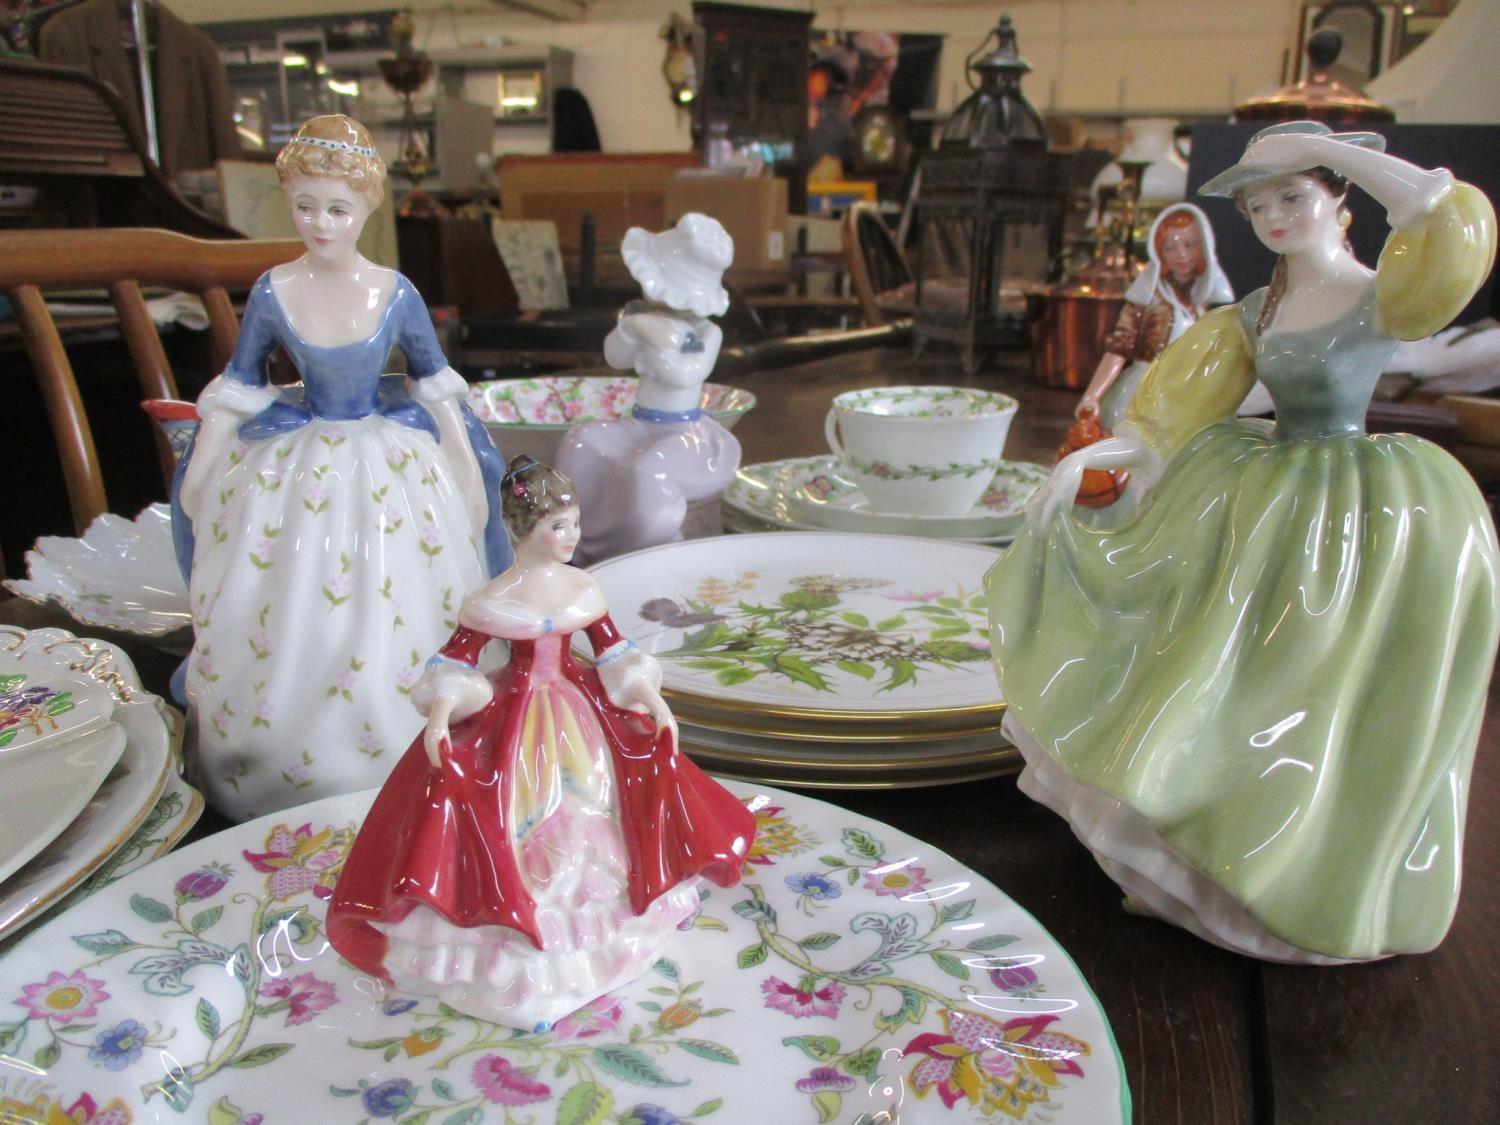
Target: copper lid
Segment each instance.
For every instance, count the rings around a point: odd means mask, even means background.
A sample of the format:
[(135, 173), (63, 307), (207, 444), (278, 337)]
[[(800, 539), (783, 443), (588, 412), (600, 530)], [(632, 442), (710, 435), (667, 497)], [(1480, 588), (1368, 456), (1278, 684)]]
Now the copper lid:
[(1336, 30), (1323, 29), (1310, 36), (1306, 47), (1311, 73), (1309, 77), (1268, 96), (1250, 99), (1234, 108), (1233, 120), (1240, 122), (1277, 122), (1303, 120), (1314, 120), (1336, 125), (1395, 121), (1395, 115), (1391, 110), (1331, 77), (1327, 70), (1336, 60), (1342, 47), (1342, 38)]

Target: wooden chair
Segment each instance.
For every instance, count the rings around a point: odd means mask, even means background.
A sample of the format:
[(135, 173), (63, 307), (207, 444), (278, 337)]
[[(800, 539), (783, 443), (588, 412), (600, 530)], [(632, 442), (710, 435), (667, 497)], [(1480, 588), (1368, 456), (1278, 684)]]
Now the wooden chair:
[(854, 203), (845, 213), (841, 233), (846, 266), (864, 323), (873, 327), (910, 314), (913, 273), (893, 235), (877, 207), (868, 203)]
[[(216, 371), (225, 367), (237, 340), (238, 323), (228, 292), (246, 291), (265, 270), (301, 255), (304, 246), (298, 241), (204, 240), (154, 228), (0, 231), (0, 291), (9, 296), (24, 345), (37, 378), (58, 448), (73, 517), (79, 533), (108, 508), (97, 453), (74, 373), (56, 325), (43, 299), (44, 290), (107, 289), (144, 398), (178, 398), (177, 384), (142, 294), (142, 287), (162, 287), (199, 294), (210, 320), (211, 350)], [(174, 460), (163, 438), (158, 444), (164, 473), (170, 482)]]

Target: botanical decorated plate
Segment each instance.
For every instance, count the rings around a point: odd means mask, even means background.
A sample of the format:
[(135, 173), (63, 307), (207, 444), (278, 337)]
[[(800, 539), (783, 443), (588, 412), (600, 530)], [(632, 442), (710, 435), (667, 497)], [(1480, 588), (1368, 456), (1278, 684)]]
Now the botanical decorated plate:
[(787, 493), (790, 512), (801, 520), (816, 526), (852, 531), (982, 540), (997, 540), (1014, 536), (1024, 519), (1024, 504), (1049, 475), (1046, 467), (1028, 462), (1002, 461), (984, 494), (969, 513), (956, 517), (912, 515), (877, 511), (857, 484), (842, 474), (838, 460), (831, 455), (790, 461), (779, 484)]
[(42, 537), (26, 556), (29, 578), (4, 582), (10, 591), (39, 603), (55, 601), (80, 623), (149, 638), (165, 646), (185, 648), (191, 644), (191, 622), (186, 585), (177, 566), (172, 542), (170, 509), (160, 502), (145, 509), (132, 521), (110, 513), (99, 516), (81, 538)]
[(1001, 1120), (1022, 1125), (1106, 1125), (1130, 1120), (1129, 1095), (1107, 1020), (1070, 958), (1027, 913), (959, 862), (893, 829), (803, 796), (730, 782), (757, 813), (759, 832), (740, 887), (706, 890), (698, 917), (644, 977), (593, 1002), (545, 1032), (517, 1033), (459, 1014), (432, 999), (383, 990), (334, 956), (324, 940), (325, 901), (372, 793), (327, 799), (230, 829), (149, 864), (37, 930), (0, 961), (0, 1050), (19, 1063), (1, 1081), (0, 1102), (38, 1120), (375, 1122), (709, 1123), (901, 1121), (904, 1125)]
[(999, 554), (988, 547), (937, 540), (837, 533), (769, 533), (688, 540), (623, 555), (593, 566), (619, 630), (662, 662), (664, 694), (695, 708), (735, 711), (748, 716), (786, 716), (806, 720), (987, 725), (1004, 709), (990, 663), (982, 578)]
[[(50, 651), (71, 653), (73, 666), (110, 687), (118, 701), (110, 720), (125, 731), (125, 745), (117, 763), (81, 811), (50, 843), (0, 885), (0, 937), (13, 932), (60, 900), (129, 844), (133, 835), (152, 819), (153, 810), (180, 766), (181, 718), (157, 697), (141, 691), (134, 668), (121, 652), (101, 642), (75, 639), (61, 630), (36, 630), (26, 636), (61, 634), (67, 641), (50, 640)], [(0, 626), (0, 641), (23, 631)], [(171, 825), (163, 824), (160, 836), (170, 835)], [(49, 755), (54, 749), (42, 746), (37, 753)]]
[(989, 734), (930, 741), (911, 739), (905, 744), (826, 743), (780, 740), (701, 726), (678, 719), (682, 746), (704, 769), (746, 780), (815, 788), (855, 788), (878, 789), (954, 784), (1016, 772), (1022, 765), (1018, 751), (1002, 736)]

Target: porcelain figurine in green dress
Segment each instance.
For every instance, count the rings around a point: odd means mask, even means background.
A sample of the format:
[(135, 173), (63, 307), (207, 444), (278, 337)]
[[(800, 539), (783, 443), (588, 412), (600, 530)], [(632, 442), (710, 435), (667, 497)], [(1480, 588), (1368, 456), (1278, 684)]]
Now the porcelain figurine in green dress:
[[(1328, 964), (1430, 950), (1443, 939), (1457, 903), (1467, 787), (1500, 630), (1496, 535), (1483, 499), (1467, 472), (1439, 447), (1409, 435), (1366, 435), (1362, 420), (1378, 374), (1399, 340), (1421, 338), (1446, 325), (1472, 297), (1494, 263), (1495, 212), (1475, 188), (1384, 154), (1382, 138), (1299, 121), (1267, 128), (1205, 192), (1234, 196), (1263, 243), (1282, 254), (1270, 287), (1206, 315), (1156, 361), (1115, 436), (1065, 458), (1030, 506), (1027, 527), (987, 577), (994, 657), (1008, 709), (1005, 728), (1027, 759), (1020, 787), (1062, 815), (1137, 905), (1220, 945), (1271, 961)], [(1149, 486), (1141, 504), (1110, 530), (1089, 527), (1067, 511), (1084, 468), (1129, 468)], [(1343, 236), (1349, 181), (1385, 205), (1393, 230), (1373, 272), (1354, 259)], [(1276, 400), (1277, 421), (1234, 420), (1235, 409), (1258, 375)]]

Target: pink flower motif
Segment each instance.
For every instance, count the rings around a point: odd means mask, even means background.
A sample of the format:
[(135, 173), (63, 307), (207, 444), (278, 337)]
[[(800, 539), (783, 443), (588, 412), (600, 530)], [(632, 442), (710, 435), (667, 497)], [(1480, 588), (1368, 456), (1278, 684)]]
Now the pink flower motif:
[(341, 573), (330, 578), (328, 585), (328, 589), (332, 596), (341, 598), (349, 595), (351, 588), (351, 581), (349, 575)]
[(1029, 1103), (1049, 1098), (1063, 1076), (1082, 1077), (1084, 1072), (1077, 1059), (1091, 1054), (1087, 1042), (1048, 1028), (1058, 1017), (1049, 1015), (1026, 1016), (1002, 1023), (977, 1013), (947, 1008), (941, 1015), (948, 1034), (924, 1033), (909, 1041), (903, 1055), (927, 1055), (912, 1071), (909, 1082), (921, 1098), (935, 1087), (945, 1106), (950, 1109), (967, 1096), (978, 1106), (993, 1103), (1011, 1107), (1012, 1116), (1023, 1117)]
[(286, 1025), (291, 1026), (307, 1022), (317, 1014), (327, 1010), (338, 1001), (334, 984), (320, 980), (310, 973), (304, 973), (292, 978), (277, 978), (263, 984), (260, 991), (262, 996), (277, 1001), (266, 1009), (266, 1013), (287, 1009)]
[(307, 487), (304, 494), (307, 501), (317, 504), (329, 497), (329, 487), (322, 481), (315, 481)]
[(357, 673), (351, 669), (346, 669), (337, 676), (337, 683), (341, 691), (345, 691), (352, 692), (357, 683)]
[(415, 667), (407, 667), (398, 671), (396, 675), (396, 682), (399, 687), (406, 689), (410, 689), (417, 679), (419, 674)]
[(272, 718), (273, 712), (273, 708), (269, 700), (263, 696), (255, 699), (254, 710), (255, 717), (268, 721)]
[(620, 1001), (607, 993), (583, 1006), (573, 1013), (558, 1020), (554, 1028), (556, 1039), (561, 1042), (577, 1038), (586, 1038), (606, 1032), (613, 1032), (618, 1030), (624, 1017), (623, 1007)]
[(838, 1013), (838, 1005), (846, 994), (844, 987), (836, 982), (830, 982), (821, 989), (806, 991), (791, 985), (773, 975), (761, 984), (767, 1007), (787, 1013), (797, 1019), (820, 1015), (835, 1019)]
[(441, 546), (443, 541), (442, 529), (434, 522), (427, 522), (421, 527), (420, 537), (425, 544), (430, 547)]
[(103, 987), (105, 981), (89, 978), (82, 969), (67, 975), (55, 971), (49, 974), (45, 981), (23, 986), (23, 997), (13, 1002), (27, 1009), (29, 1019), (46, 1019), (62, 1025), (78, 1020), (92, 1018), (98, 1014), (98, 1004), (112, 997)]
[(254, 553), (263, 562), (270, 562), (274, 555), (275, 545), (273, 540), (269, 538), (262, 538), (257, 544)]
[(888, 600), (900, 602), (919, 603), (929, 603), (942, 596), (942, 592), (937, 590), (928, 592), (908, 592), (885, 594), (884, 597)]
[(879, 896), (891, 896), (901, 898), (925, 889), (930, 881), (923, 868), (912, 864), (910, 860), (903, 860), (870, 870), (864, 878), (864, 887), (873, 891)]
[[(257, 651), (265, 651), (269, 648), (271, 643), (269, 635), (265, 630), (259, 630), (251, 634), (249, 641), (252, 648)], [(203, 664), (200, 661), (200, 670)]]
[(299, 893), (310, 891), (319, 898), (331, 897), (335, 873), (343, 858), (343, 850), (336, 841), (333, 828), (326, 828), (315, 834), (307, 822), (294, 830), (285, 824), (277, 824), (268, 835), (265, 853), (241, 852), (256, 871), (269, 874), (268, 891), (273, 899), (288, 899)]
[(805, 490), (819, 499), (826, 499), (834, 490), (834, 483), (826, 476), (821, 475), (810, 478), (804, 485)]
[(473, 1068), (472, 1075), (476, 1087), (492, 1103), (511, 1106), (521, 1106), (546, 1100), (551, 1094), (550, 1087), (518, 1068), (501, 1056), (492, 1054), (481, 1057)]
[(843, 1075), (832, 1067), (815, 1067), (806, 1078), (798, 1080), (794, 1085), (799, 1092), (813, 1094), (825, 1091), (843, 1092), (852, 1089), (856, 1083), (853, 1079)]
[(986, 508), (992, 510), (1009, 509), (1014, 506), (1010, 493), (1005, 488), (997, 487), (991, 487), (982, 496), (979, 503)]

